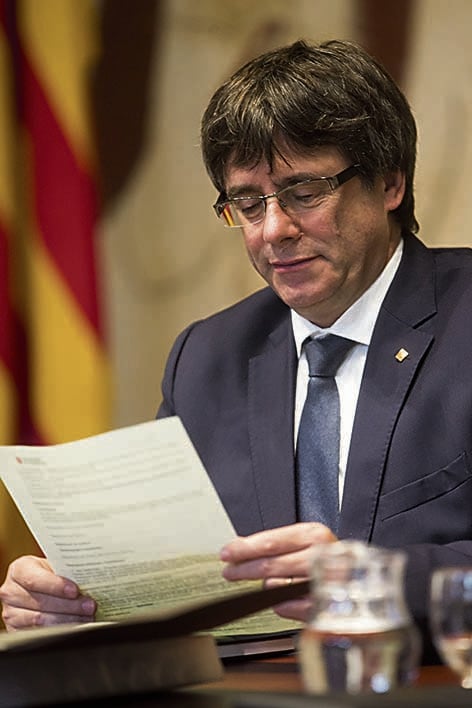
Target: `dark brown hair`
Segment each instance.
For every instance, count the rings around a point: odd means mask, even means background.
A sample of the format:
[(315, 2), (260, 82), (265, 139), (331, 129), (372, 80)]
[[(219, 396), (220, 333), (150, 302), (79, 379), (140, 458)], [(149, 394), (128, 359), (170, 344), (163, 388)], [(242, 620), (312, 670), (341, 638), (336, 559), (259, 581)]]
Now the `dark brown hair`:
[(254, 167), (263, 159), (273, 166), (274, 158), (290, 151), (299, 154), (327, 145), (335, 146), (352, 163), (359, 163), (361, 176), (367, 185), (372, 185), (375, 178), (395, 169), (405, 173), (406, 189), (403, 201), (394, 213), (402, 228), (416, 232), (419, 228), (414, 213), (413, 183), (416, 154), (416, 125), (406, 98), (383, 67), (363, 49), (353, 42), (335, 40), (312, 46), (303, 41), (271, 51), (247, 63), (216, 90), (202, 118), (201, 139), (203, 157), (209, 176), (217, 189), (224, 192), (226, 166)]

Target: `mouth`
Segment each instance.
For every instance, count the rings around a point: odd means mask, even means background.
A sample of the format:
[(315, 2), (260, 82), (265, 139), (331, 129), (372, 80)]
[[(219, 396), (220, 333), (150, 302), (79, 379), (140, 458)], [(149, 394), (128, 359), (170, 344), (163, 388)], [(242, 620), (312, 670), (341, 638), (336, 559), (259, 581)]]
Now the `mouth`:
[(292, 259), (288, 260), (275, 260), (270, 262), (271, 268), (276, 272), (282, 273), (287, 272), (293, 272), (298, 270), (302, 270), (307, 265), (313, 262), (318, 256), (311, 256), (309, 257)]

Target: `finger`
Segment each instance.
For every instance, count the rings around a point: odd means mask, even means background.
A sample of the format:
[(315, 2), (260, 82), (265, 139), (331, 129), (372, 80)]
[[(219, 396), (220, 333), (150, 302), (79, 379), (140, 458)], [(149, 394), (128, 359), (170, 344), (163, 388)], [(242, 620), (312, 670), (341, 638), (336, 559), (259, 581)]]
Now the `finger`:
[(76, 623), (93, 621), (96, 610), (96, 604), (93, 599), (82, 595), (75, 600), (71, 600), (38, 594), (26, 594), (23, 598), (19, 593), (13, 603), (3, 603), (2, 612), (2, 618), (6, 628), (9, 631), (38, 626), (48, 626), (71, 622)]
[(8, 631), (17, 631), (32, 627), (40, 627), (53, 626), (68, 623), (76, 624), (89, 622), (93, 621), (93, 617), (73, 614), (58, 614), (21, 609), (13, 608), (7, 608), (10, 610), (4, 614), (3, 620)]
[(245, 580), (298, 577), (305, 578), (309, 577), (311, 571), (313, 551), (313, 546), (291, 553), (286, 553), (281, 555), (259, 558), (237, 563), (229, 563), (223, 569), (222, 573), (224, 578), (228, 580)]
[(288, 619), (298, 620), (306, 623), (310, 619), (312, 610), (312, 600), (307, 595), (307, 597), (282, 603), (274, 607), (274, 611), (281, 617)]
[(34, 592), (29, 592), (18, 586), (10, 595), (5, 593), (3, 604), (4, 610), (8, 607), (13, 608), (50, 613), (69, 615), (89, 616), (93, 615), (96, 609), (96, 603), (91, 597), (80, 594), (77, 598), (71, 599), (45, 594)]
[(316, 544), (330, 542), (337, 540), (329, 528), (316, 522), (303, 522), (256, 533), (246, 537), (238, 537), (223, 547), (220, 553), (220, 558), (227, 562), (236, 563), (258, 558), (274, 556), (290, 552)]
[(95, 614), (96, 604), (92, 598), (82, 595), (76, 583), (68, 579), (56, 575), (46, 559), (29, 556), (24, 556), (13, 562), (9, 567), (5, 581), (0, 589), (0, 598), (2, 602), (2, 618), (8, 630), (23, 628), (30, 626), (41, 626), (72, 621), (90, 621)]
[(47, 560), (31, 556), (24, 556), (15, 560), (9, 567), (5, 581), (0, 590), (0, 600), (5, 601), (10, 601), (19, 593), (39, 593), (56, 597), (77, 598), (80, 593), (78, 586), (73, 581), (55, 574)]

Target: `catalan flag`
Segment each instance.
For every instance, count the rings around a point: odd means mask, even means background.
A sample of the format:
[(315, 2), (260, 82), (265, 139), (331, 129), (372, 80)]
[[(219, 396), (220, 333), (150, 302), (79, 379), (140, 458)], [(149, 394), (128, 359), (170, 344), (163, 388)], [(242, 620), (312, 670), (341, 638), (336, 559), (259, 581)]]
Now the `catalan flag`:
[(12, 242), (14, 226), (14, 209), (15, 157), (12, 139), (14, 131), (14, 116), (12, 76), (8, 41), (5, 33), (6, 21), (4, 2), (0, 7), (1, 16), (0, 37), (0, 203), (0, 428), (1, 442), (6, 443), (13, 441), (16, 435), (17, 401), (14, 379), (16, 339), (15, 314), (12, 306), (11, 291)]
[[(97, 259), (97, 227), (99, 207), (90, 102), (90, 79), (99, 55), (97, 7), (96, 0), (0, 0), (0, 431), (0, 443), (54, 444), (102, 432), (110, 426), (110, 391), (109, 368), (102, 332), (100, 274)], [(29, 548), (18, 548), (18, 529), (5, 491), (0, 498), (0, 547), (2, 551), (2, 578), (8, 561), (20, 552), (29, 552)]]

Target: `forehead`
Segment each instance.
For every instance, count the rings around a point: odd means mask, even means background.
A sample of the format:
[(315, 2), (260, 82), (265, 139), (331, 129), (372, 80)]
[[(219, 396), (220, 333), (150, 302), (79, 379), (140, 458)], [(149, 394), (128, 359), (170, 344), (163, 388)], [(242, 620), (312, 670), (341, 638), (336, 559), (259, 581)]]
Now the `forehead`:
[(252, 167), (242, 167), (229, 164), (226, 171), (225, 189), (227, 193), (243, 188), (249, 187), (263, 189), (267, 187), (279, 187), (299, 176), (303, 179), (309, 176), (316, 177), (332, 176), (348, 165), (338, 149), (332, 146), (325, 146), (302, 154), (285, 150), (284, 157), (276, 156), (271, 167), (264, 159)]

